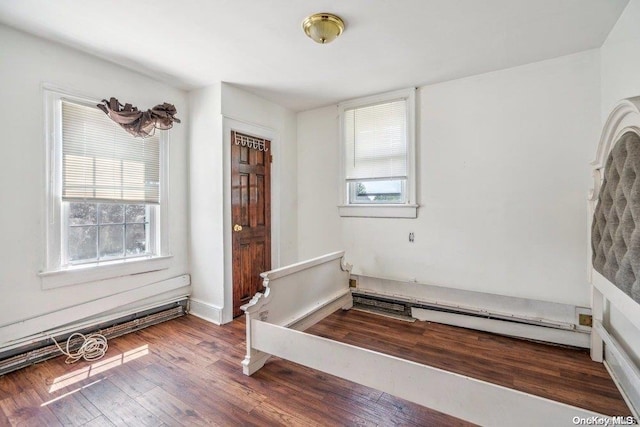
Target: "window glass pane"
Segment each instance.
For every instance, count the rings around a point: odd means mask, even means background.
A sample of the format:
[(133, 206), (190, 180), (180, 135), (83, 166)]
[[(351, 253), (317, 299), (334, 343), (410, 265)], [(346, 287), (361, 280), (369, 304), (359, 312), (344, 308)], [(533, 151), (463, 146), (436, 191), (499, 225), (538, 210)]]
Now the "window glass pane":
[(124, 225), (106, 225), (104, 226), (100, 226), (100, 242), (99, 244), (100, 258), (113, 257), (124, 257), (123, 244)]
[(96, 224), (96, 213), (97, 207), (95, 203), (69, 203), (69, 207), (68, 214), (69, 225), (83, 225)]
[(404, 188), (405, 180), (384, 180), (380, 181), (363, 181), (351, 182), (349, 194), (351, 195), (350, 200), (351, 203), (404, 203), (405, 199), (404, 194)]
[(124, 221), (124, 206), (120, 204), (99, 204), (99, 216), (101, 224), (122, 224)]
[(146, 205), (125, 205), (126, 217), (126, 223), (146, 223)]
[(144, 224), (128, 224), (126, 230), (126, 251), (127, 255), (132, 255), (145, 254), (147, 250), (146, 245), (146, 233)]
[(89, 260), (97, 258), (97, 226), (75, 226), (68, 228), (68, 255), (70, 261)]

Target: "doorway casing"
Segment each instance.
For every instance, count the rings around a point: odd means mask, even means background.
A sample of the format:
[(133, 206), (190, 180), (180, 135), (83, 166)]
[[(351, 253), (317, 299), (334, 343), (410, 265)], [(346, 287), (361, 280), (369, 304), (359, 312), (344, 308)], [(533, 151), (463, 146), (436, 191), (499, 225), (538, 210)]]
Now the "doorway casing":
[(227, 323), (233, 320), (233, 273), (232, 234), (231, 199), (231, 130), (270, 140), (273, 159), (271, 166), (271, 269), (280, 267), (280, 212), (280, 191), (281, 185), (280, 140), (279, 133), (273, 129), (239, 120), (229, 117), (223, 116), (223, 144), (224, 168), (223, 172), (224, 180), (224, 204), (223, 208), (224, 216), (223, 230), (224, 246), (224, 305), (222, 309), (222, 324)]

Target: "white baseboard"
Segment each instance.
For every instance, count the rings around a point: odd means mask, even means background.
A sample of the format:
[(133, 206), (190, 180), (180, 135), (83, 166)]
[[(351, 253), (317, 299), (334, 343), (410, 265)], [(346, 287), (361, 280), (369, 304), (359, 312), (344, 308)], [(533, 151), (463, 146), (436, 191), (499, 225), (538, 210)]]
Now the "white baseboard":
[(461, 314), (429, 310), (413, 307), (411, 316), (423, 321), (429, 321), (505, 335), (584, 348), (589, 348), (590, 344), (590, 335), (586, 333), (563, 329), (559, 329), (547, 327), (472, 316)]
[(202, 319), (220, 326), (222, 323), (222, 313), (223, 309), (214, 305), (205, 302), (197, 299), (190, 298), (189, 303), (189, 314), (191, 314)]

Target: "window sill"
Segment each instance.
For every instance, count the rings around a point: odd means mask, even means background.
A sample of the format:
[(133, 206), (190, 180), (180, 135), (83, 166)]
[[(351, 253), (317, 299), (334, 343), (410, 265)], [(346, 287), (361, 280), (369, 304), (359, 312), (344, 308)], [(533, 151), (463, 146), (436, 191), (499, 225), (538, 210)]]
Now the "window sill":
[(127, 260), (120, 260), (95, 264), (89, 264), (71, 267), (57, 270), (45, 271), (38, 273), (41, 279), (42, 289), (51, 289), (85, 283), (150, 272), (167, 269), (169, 268), (172, 255), (162, 256), (139, 258)]
[(378, 205), (344, 205), (338, 206), (339, 214), (342, 217), (359, 217), (382, 218), (417, 218), (417, 213), (418, 205), (414, 204), (404, 204), (400, 205), (384, 204)]

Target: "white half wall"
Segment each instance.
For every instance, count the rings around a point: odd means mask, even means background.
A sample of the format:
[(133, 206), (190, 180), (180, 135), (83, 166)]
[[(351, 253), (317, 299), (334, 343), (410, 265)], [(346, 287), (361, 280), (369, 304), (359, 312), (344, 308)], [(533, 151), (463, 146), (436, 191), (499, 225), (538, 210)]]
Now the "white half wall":
[[(335, 109), (330, 107), (299, 113), (298, 129), (299, 254), (304, 257), (313, 256), (340, 246), (346, 249), (347, 261), (353, 264), (355, 274), (428, 284), (487, 293), (589, 307), (589, 287), (586, 274), (585, 192), (593, 144), (598, 138), (600, 127), (600, 75), (598, 50), (594, 50), (538, 63), (419, 88), (417, 118), (418, 219), (339, 218), (337, 210), (338, 124)], [(409, 232), (415, 233), (415, 244), (408, 241)]]
[[(55, 316), (56, 312), (64, 310), (64, 322), (68, 324), (81, 320), (88, 315), (80, 308), (90, 302), (106, 299), (113, 303), (110, 307), (138, 305), (143, 308), (150, 300), (133, 290), (145, 287), (145, 295), (163, 294), (168, 299), (190, 292), (182, 283), (177, 282), (174, 288), (167, 289), (163, 282), (188, 273), (187, 246), (187, 130), (189, 123), (186, 93), (135, 72), (61, 45), (22, 33), (5, 26), (0, 26), (0, 88), (4, 101), (0, 106), (0, 126), (4, 131), (0, 161), (0, 194), (4, 203), (0, 213), (0, 233), (2, 240), (0, 247), (0, 333), (6, 326), (12, 339), (19, 339), (23, 331), (25, 335), (34, 331), (21, 330), (17, 324), (34, 325), (40, 316)], [(44, 209), (45, 205), (45, 144), (43, 84), (49, 84), (78, 94), (101, 99), (113, 96), (144, 109), (163, 102), (175, 103), (182, 124), (176, 124), (169, 134), (169, 244), (172, 255), (167, 269), (143, 274), (123, 276), (114, 279), (80, 283), (76, 285), (44, 290), (38, 273), (45, 265)], [(91, 313), (96, 316), (102, 313), (99, 309)], [(158, 292), (153, 292), (153, 286), (158, 286)], [(52, 328), (60, 325), (46, 323)]]
[[(602, 99), (601, 108), (602, 126), (614, 106), (621, 100), (626, 98), (640, 96), (640, 32), (640, 0), (631, 0), (600, 50), (601, 60), (601, 95)], [(638, 367), (640, 367), (640, 331), (636, 328), (621, 314), (613, 308), (609, 309), (605, 306), (605, 325), (611, 334), (621, 345)], [(591, 160), (595, 159), (595, 152), (598, 141), (594, 141)]]

